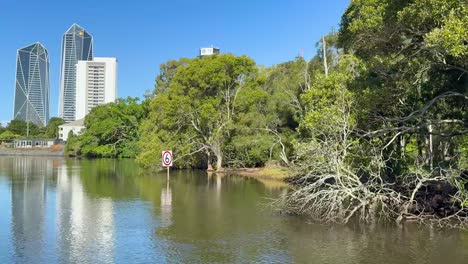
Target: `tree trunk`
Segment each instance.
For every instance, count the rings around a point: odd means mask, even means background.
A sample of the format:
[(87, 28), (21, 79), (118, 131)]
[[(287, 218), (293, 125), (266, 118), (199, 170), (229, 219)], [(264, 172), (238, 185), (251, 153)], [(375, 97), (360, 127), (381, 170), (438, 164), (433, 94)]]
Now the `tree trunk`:
[(428, 126), (429, 138), (429, 147), (428, 151), (429, 157), (429, 164), (431, 171), (433, 168), (433, 151), (434, 153), (433, 146), (433, 140), (432, 131), (433, 133), (432, 125), (430, 122)]
[(400, 158), (403, 160), (405, 160), (406, 154), (406, 139), (404, 135), (401, 135), (400, 138)]
[(220, 144), (216, 144), (218, 145), (213, 146), (213, 150), (214, 154), (216, 157), (216, 171), (218, 171), (218, 172), (223, 170), (222, 164), (223, 160), (223, 156)]
[(323, 62), (325, 74), (325, 75), (328, 79), (328, 68), (327, 57), (326, 48), (326, 44), (324, 36), (322, 38), (323, 59)]
[(214, 170), (211, 164), (211, 155), (209, 150), (206, 151), (207, 157), (207, 171), (210, 172), (214, 171)]
[(223, 160), (222, 155), (221, 153), (220, 153), (216, 155), (217, 161), (216, 165), (216, 169), (218, 172), (223, 170), (222, 163)]

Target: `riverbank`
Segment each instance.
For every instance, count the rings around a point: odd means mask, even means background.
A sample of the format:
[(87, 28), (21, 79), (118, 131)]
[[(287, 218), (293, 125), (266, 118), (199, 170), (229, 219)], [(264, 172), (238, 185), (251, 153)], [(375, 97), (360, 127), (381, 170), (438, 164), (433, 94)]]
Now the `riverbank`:
[(64, 156), (64, 152), (63, 147), (59, 147), (61, 148), (0, 148), (0, 156), (39, 156), (58, 157), (62, 157)]
[(440, 230), (418, 225), (374, 225), (370, 228), (357, 224), (345, 226), (316, 224), (304, 218), (277, 213), (268, 207), (274, 199), (282, 199), (287, 190), (263, 185), (246, 177), (232, 177), (217, 175), (208, 178), (204, 170), (174, 170), (168, 186), (165, 174), (137, 173), (139, 166), (131, 159), (73, 159), (58, 161), (53, 158), (12, 158), (0, 157), (0, 183), (1, 233), (0, 263), (26, 263), (30, 260), (46, 263), (56, 263), (65, 258), (72, 263), (130, 263), (134, 262), (219, 263), (310, 263), (312, 259), (317, 263), (392, 263), (396, 264), (415, 263), (435, 263), (466, 264), (468, 253), (466, 248), (467, 236), (462, 230)]
[(282, 181), (284, 182), (292, 176), (288, 168), (279, 166), (266, 166), (268, 167), (256, 168), (229, 168), (225, 169), (224, 173), (229, 174), (234, 174), (249, 177), (270, 180)]

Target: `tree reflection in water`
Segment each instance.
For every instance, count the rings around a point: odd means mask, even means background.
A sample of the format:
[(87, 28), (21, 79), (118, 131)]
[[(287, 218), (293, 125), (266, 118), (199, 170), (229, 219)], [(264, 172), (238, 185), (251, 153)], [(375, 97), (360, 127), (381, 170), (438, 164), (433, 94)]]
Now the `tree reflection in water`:
[(164, 172), (160, 173), (140, 170), (132, 160), (71, 160), (21, 157), (17, 158), (0, 158), (0, 210), (0, 263), (157, 263), (164, 262), (191, 263), (295, 263), (388, 263), (465, 263), (468, 258), (468, 234), (458, 231), (434, 230), (417, 227), (396, 228), (391, 226), (377, 227), (373, 230), (351, 226), (322, 226), (307, 223), (304, 219), (279, 215), (265, 209), (265, 203), (284, 194), (286, 187), (268, 181), (260, 182), (255, 179), (196, 171), (172, 171), (169, 183)]

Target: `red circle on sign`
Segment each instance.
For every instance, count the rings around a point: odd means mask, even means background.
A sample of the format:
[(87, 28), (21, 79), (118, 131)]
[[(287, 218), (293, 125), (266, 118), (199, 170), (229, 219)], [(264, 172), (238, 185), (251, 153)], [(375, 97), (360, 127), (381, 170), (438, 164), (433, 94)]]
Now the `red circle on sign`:
[[(172, 162), (172, 155), (169, 151), (165, 151), (163, 154), (162, 161), (165, 166), (169, 166)], [(166, 154), (170, 156), (170, 158), (168, 162), (165, 161), (165, 158)]]

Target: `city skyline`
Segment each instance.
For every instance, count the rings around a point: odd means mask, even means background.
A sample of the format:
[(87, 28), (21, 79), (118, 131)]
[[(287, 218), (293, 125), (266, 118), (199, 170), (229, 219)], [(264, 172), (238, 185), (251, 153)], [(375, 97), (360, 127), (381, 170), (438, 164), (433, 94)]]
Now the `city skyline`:
[[(73, 6), (73, 12), (61, 2), (54, 0), (43, 2), (25, 0), (28, 10), (10, 0), (0, 2), (0, 28), (5, 36), (11, 36), (2, 41), (0, 68), (0, 106), (0, 122), (6, 125), (12, 118), (14, 90), (15, 52), (17, 48), (36, 41), (43, 43), (49, 51), (50, 71), (50, 117), (58, 116), (60, 87), (61, 42), (64, 33), (72, 23), (76, 23), (90, 31), (96, 39), (93, 52), (103, 57), (117, 57), (119, 61), (119, 97), (143, 97), (145, 91), (154, 89), (154, 80), (159, 71), (159, 65), (169, 60), (199, 55), (199, 48), (213, 45), (221, 47), (224, 53), (250, 56), (260, 65), (268, 66), (292, 60), (304, 49), (304, 58), (309, 59), (316, 54), (315, 43), (333, 28), (338, 28), (341, 15), (349, 3), (349, 0), (337, 0), (333, 5), (326, 3), (314, 3), (295, 0), (269, 5), (267, 1), (241, 1), (222, 3), (215, 1), (206, 1), (199, 3), (184, 0), (172, 2), (144, 1), (134, 5), (105, 0)], [(31, 25), (35, 25), (36, 30), (31, 30)], [(36, 19), (39, 12), (42, 19)], [(207, 6), (216, 7), (216, 12), (211, 8)]]
[(13, 119), (17, 119), (33, 123), (41, 127), (46, 126), (48, 122), (49, 118), (50, 85), (49, 80), (49, 58), (47, 50), (41, 43), (37, 42), (17, 50), (17, 63), (15, 87), (14, 108), (14, 112)]

